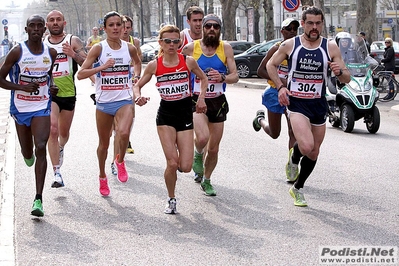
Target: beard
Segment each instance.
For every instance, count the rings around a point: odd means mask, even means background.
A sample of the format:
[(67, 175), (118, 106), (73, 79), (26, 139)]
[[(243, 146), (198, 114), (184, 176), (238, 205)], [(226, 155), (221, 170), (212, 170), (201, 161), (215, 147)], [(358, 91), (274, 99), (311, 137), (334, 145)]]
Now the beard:
[(60, 27), (56, 29), (48, 28), (48, 32), (49, 31), (51, 35), (59, 35), (63, 33), (64, 29), (63, 27)]
[[(309, 40), (318, 40), (320, 36), (319, 32), (317, 31), (311, 31), (308, 33), (304, 32), (306, 33), (304, 33), (308, 39)], [(317, 37), (316, 38), (312, 38), (311, 35), (313, 33), (317, 33)]]
[(216, 36), (209, 36), (209, 35), (204, 33), (203, 42), (207, 47), (217, 48), (219, 45), (220, 32), (218, 33), (214, 32)]

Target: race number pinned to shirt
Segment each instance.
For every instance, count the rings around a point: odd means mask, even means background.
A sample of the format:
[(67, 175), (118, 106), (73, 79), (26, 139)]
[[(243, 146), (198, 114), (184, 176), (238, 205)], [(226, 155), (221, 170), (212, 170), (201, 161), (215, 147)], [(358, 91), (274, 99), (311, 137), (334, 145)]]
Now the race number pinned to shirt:
[(323, 86), (323, 72), (316, 72), (310, 73), (304, 72), (294, 71), (292, 75), (290, 90), (293, 97), (305, 99), (309, 99), (320, 98)]

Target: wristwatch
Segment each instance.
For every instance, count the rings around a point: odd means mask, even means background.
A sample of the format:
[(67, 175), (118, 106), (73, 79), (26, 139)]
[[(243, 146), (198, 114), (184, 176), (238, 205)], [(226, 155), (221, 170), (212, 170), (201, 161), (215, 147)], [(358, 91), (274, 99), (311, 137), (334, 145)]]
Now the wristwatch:
[(221, 75), (221, 82), (224, 82), (226, 78), (225, 74), (223, 72)]
[(343, 72), (341, 68), (338, 75), (335, 76), (340, 76), (344, 73)]

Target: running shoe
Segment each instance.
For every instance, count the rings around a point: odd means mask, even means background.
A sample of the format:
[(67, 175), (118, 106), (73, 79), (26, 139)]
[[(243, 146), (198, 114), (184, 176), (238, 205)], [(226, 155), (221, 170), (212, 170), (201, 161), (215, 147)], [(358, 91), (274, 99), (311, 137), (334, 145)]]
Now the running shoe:
[(177, 200), (174, 198), (170, 198), (172, 199), (169, 199), (164, 211), (165, 214), (176, 214), (177, 212), (176, 206), (177, 204)]
[(262, 127), (260, 123), (259, 122), (259, 118), (265, 119), (265, 112), (263, 110), (259, 110), (256, 112), (256, 116), (253, 120), (253, 126), (254, 130), (258, 132)]
[(95, 105), (96, 105), (96, 101), (95, 94), (94, 93), (90, 95), (90, 98), (93, 100), (94, 104)]
[(196, 173), (195, 172), (194, 181), (197, 183), (201, 183), (203, 176)]
[(42, 201), (39, 199), (35, 199), (37, 200), (34, 200), (32, 208), (31, 215), (39, 217), (43, 217), (44, 215), (43, 207), (42, 205)]
[(59, 158), (59, 167), (61, 167), (63, 163), (64, 151), (64, 147), (61, 147), (60, 145)]
[(195, 151), (194, 159), (193, 161), (193, 165), (192, 167), (194, 172), (197, 174), (202, 176), (203, 174), (204, 169), (203, 164), (203, 154), (199, 154), (199, 153)]
[(120, 154), (118, 154), (114, 162), (114, 166), (116, 166), (117, 170), (117, 177), (119, 181), (123, 183), (127, 182), (129, 178), (128, 175), (125, 165), (125, 161), (121, 162), (123, 163), (118, 163), (119, 155)]
[(30, 167), (34, 164), (35, 160), (35, 158), (34, 154), (32, 154), (32, 158), (28, 159), (24, 158), (24, 160), (27, 166)]
[(99, 183), (100, 185), (99, 190), (101, 195), (104, 196), (108, 196), (110, 194), (110, 190), (108, 184), (108, 179), (106, 178), (99, 178)]
[(114, 163), (111, 163), (111, 171), (113, 175), (117, 175), (117, 170)]
[(209, 179), (205, 179), (201, 184), (201, 187), (202, 189), (205, 193), (205, 195), (210, 196), (216, 196), (216, 191), (214, 190), (212, 185), (211, 184)]
[(286, 173), (287, 181), (289, 182), (293, 182), (297, 180), (299, 173), (299, 168), (298, 164), (296, 164), (292, 163), (292, 159), (293, 149), (292, 147), (289, 151), (289, 159), (286, 165)]
[(57, 188), (64, 187), (64, 184), (61, 173), (57, 172), (54, 175), (54, 181), (51, 186), (53, 188)]
[(289, 191), (290, 195), (294, 198), (294, 205), (297, 206), (302, 207), (306, 207), (307, 205), (307, 203), (305, 199), (304, 195), (301, 191), (297, 189), (293, 186), (292, 186)]
[(393, 96), (393, 94), (387, 94), (384, 98), (383, 96), (383, 100), (387, 100), (385, 101), (391, 100), (391, 99)]
[(126, 150), (126, 153), (130, 154), (134, 154), (134, 150), (131, 145), (131, 143), (129, 140), (128, 146)]

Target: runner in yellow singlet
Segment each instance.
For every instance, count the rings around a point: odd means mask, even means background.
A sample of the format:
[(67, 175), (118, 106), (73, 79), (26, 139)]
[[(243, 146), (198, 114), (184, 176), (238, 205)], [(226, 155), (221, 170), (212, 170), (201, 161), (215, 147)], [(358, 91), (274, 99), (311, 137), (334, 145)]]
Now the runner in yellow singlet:
[(93, 33), (93, 35), (89, 37), (87, 43), (86, 47), (87, 51), (90, 50), (93, 45), (100, 42), (102, 40), (101, 36), (97, 35), (99, 34), (99, 30), (98, 27), (93, 27), (92, 31)]

